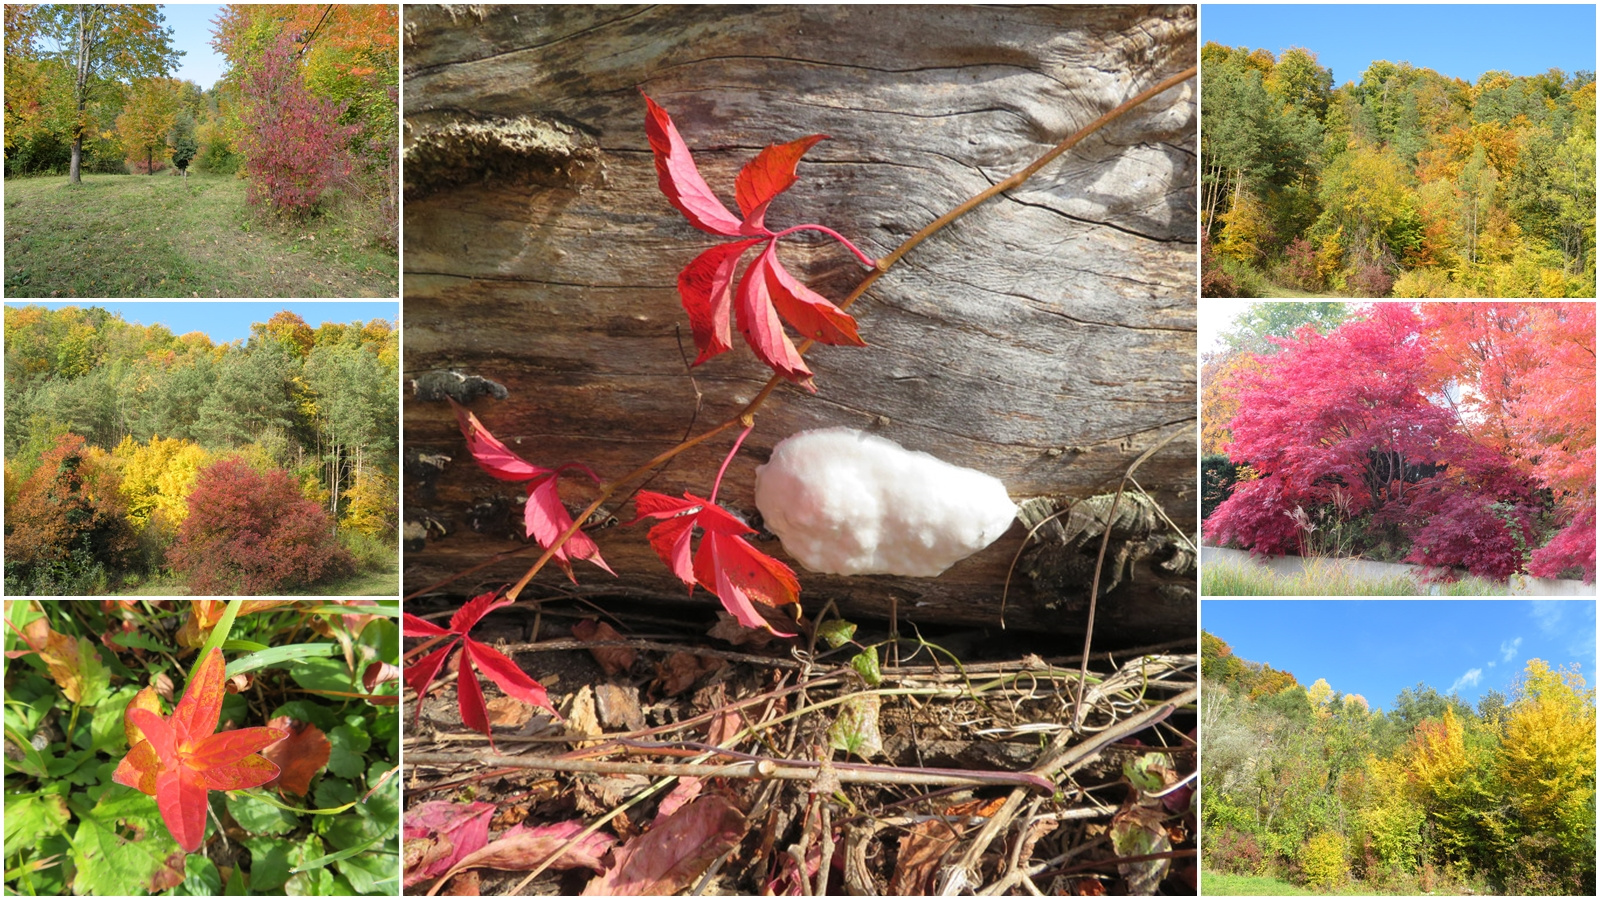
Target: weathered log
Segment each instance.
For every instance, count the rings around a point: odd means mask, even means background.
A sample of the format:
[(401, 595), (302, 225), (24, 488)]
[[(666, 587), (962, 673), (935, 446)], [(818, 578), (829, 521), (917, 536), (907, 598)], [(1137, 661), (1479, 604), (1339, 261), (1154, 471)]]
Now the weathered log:
[[(477, 378), (475, 412), (495, 434), (542, 466), (578, 460), (613, 478), (742, 408), (770, 374), (742, 346), (690, 371), (694, 348), (675, 290), (678, 269), (717, 240), (690, 227), (660, 194), (643, 126), (642, 88), (671, 112), (711, 187), (730, 200), (735, 174), (763, 145), (828, 133), (799, 166), (800, 182), (772, 205), (769, 224), (825, 223), (878, 258), (943, 212), (1022, 167), (1105, 111), (1196, 61), (1195, 7), (406, 7), (405, 357), (408, 373), (434, 399)], [(1133, 459), (1177, 430), (1187, 432), (1143, 463), (1135, 477), (1184, 534), (1195, 531), (1195, 81), (1163, 93), (911, 252), (852, 308), (869, 348), (816, 347), (808, 356), (819, 392), (779, 387), (721, 488), (728, 506), (750, 512), (754, 470), (778, 440), (802, 428), (857, 426), (1003, 479), (1014, 497), (1083, 498), (1112, 491)], [(516, 546), (517, 491), (473, 465), (447, 403), (413, 394), (405, 404), (407, 518), (426, 544), (405, 557), (408, 593)], [(993, 546), (935, 579), (801, 575), (808, 609), (835, 598), (846, 616), (886, 617), (893, 603), (901, 620), (998, 625), (1001, 589), (1026, 532), (1019, 524)], [(1150, 556), (1102, 602), (1097, 635), (1142, 644), (1194, 633), (1193, 575), (1163, 572)], [(1006, 625), (1081, 634), (1088, 581), (1079, 568), (1036, 579), (1013, 576)], [(836, 301), (857, 284), (864, 271), (839, 245), (806, 233), (782, 243), (784, 266)], [(594, 532), (627, 587), (683, 596), (636, 526)], [(682, 455), (648, 485), (653, 491), (707, 493), (733, 432)], [(499, 562), (449, 588), (463, 593), (518, 578), (532, 553)], [(576, 478), (562, 486), (569, 505), (594, 497)], [(611, 577), (579, 564), (587, 587)]]

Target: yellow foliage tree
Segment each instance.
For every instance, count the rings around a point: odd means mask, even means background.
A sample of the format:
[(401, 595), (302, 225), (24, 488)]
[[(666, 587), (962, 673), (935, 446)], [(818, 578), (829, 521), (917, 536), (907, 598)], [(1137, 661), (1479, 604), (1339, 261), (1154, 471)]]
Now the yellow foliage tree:
[(374, 466), (366, 466), (358, 473), (352, 486), (342, 495), (347, 502), (344, 516), (340, 524), (344, 527), (371, 536), (378, 536), (394, 533), (397, 521), (397, 503), (394, 480), (389, 476)]
[(1498, 759), (1498, 777), (1507, 786), (1515, 812), (1512, 818), (1527, 835), (1542, 835), (1571, 856), (1592, 859), (1595, 845), (1595, 800), (1596, 728), (1595, 691), (1585, 689), (1585, 680), (1575, 671), (1552, 670), (1543, 660), (1533, 659), (1527, 662), (1524, 676), (1505, 723)]
[(1403, 759), (1399, 757), (1385, 758), (1369, 755), (1366, 762), (1366, 795), (1358, 814), (1372, 849), (1383, 863), (1408, 873), (1414, 870), (1422, 840), (1423, 810), (1416, 800), (1410, 777)]
[(128, 436), (111, 452), (122, 466), (121, 492), (128, 508), (127, 517), (139, 529), (147, 528), (153, 519), (158, 519), (170, 528), (175, 528), (186, 518), (188, 497), (193, 489), (197, 473), (208, 462), (208, 455), (199, 445), (182, 439), (153, 436), (147, 445), (141, 445)]

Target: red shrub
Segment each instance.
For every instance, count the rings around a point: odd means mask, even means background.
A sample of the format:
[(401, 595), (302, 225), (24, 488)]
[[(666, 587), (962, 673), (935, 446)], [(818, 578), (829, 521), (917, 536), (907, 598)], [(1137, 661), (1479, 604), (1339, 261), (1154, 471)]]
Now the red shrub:
[(300, 496), (292, 479), (280, 470), (263, 475), (238, 459), (224, 459), (201, 470), (189, 500), (189, 510), (169, 559), (176, 571), (186, 576), (194, 594), (263, 594), (302, 587), (353, 571), (353, 560), (335, 539), (332, 521), (319, 506)]
[(348, 180), (354, 167), (347, 146), (361, 126), (337, 124), (345, 108), (313, 96), (304, 85), (292, 37), (286, 32), (246, 70), (242, 91), (243, 148), (249, 180), (248, 200), (253, 204), (268, 202), (281, 213), (300, 218), (308, 214), (327, 190)]
[(1299, 533), (1294, 522), (1289, 516), (1296, 504), (1285, 497), (1280, 478), (1274, 474), (1236, 486), (1232, 492), (1202, 524), (1207, 541), (1219, 546), (1234, 545), (1261, 555), (1277, 556), (1299, 551), (1300, 544)]
[(1317, 266), (1316, 252), (1308, 239), (1301, 237), (1291, 242), (1285, 249), (1281, 272), (1283, 277), (1293, 286), (1306, 291), (1321, 291), (1324, 287), (1323, 278)]
[(1581, 568), (1584, 583), (1593, 583), (1596, 572), (1596, 507), (1592, 502), (1578, 514), (1574, 520), (1545, 546), (1534, 552), (1528, 567), (1529, 573), (1542, 578), (1558, 578), (1568, 568)]
[(1404, 561), (1447, 570), (1462, 565), (1471, 575), (1502, 580), (1523, 569), (1527, 549), (1533, 538), (1532, 507), (1510, 503), (1492, 503), (1483, 494), (1466, 489), (1445, 489), (1426, 493), (1413, 506), (1413, 515), (1423, 523), (1412, 532), (1412, 551)]

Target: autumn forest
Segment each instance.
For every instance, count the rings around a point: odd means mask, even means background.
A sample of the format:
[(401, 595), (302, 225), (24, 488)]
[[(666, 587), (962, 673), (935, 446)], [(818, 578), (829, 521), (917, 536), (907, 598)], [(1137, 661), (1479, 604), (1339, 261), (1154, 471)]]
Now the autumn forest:
[(1595, 85), (1593, 72), (1566, 73), (1556, 68), (1532, 77), (1489, 70), (1473, 83), (1402, 62), (1375, 61), (1355, 80), (1337, 88), (1312, 49), (1294, 48), (1281, 53), (1209, 43), (1202, 49), (1202, 294), (1219, 297), (1306, 296), (1383, 297), (1593, 297), (1595, 292)]
[(162, 325), (134, 325), (103, 308), (5, 307), (5, 588), (7, 594), (198, 593), (391, 593), (396, 589), (396, 487), (398, 331), (385, 319), (313, 327), (287, 309), (253, 326), (248, 340), (217, 344), (201, 331), (178, 335)]

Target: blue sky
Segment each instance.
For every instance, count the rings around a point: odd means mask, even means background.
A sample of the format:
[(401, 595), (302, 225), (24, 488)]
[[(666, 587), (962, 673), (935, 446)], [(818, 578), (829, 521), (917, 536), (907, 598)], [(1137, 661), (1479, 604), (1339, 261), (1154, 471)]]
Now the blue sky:
[(210, 89), (221, 78), (226, 65), (225, 59), (210, 47), (213, 28), (211, 22), (220, 12), (220, 4), (165, 4), (162, 9), (167, 25), (173, 28), (173, 47), (185, 52), (174, 75), (178, 78), (195, 82), (203, 89)]
[(1329, 5), (1317, 4), (1201, 5), (1201, 40), (1267, 50), (1276, 55), (1296, 45), (1315, 52), (1321, 65), (1332, 70), (1336, 87), (1348, 81), (1359, 82), (1363, 71), (1374, 61), (1406, 62), (1474, 83), (1484, 71), (1501, 70), (1517, 75), (1536, 75), (1556, 66), (1570, 75), (1578, 70), (1596, 70), (1596, 5), (1588, 2), (1574, 5), (1391, 5), (1387, 4)]
[(195, 330), (204, 332), (217, 344), (248, 338), (252, 324), (266, 321), (279, 311), (287, 309), (297, 314), (314, 329), (327, 322), (344, 324), (380, 318), (396, 323), (400, 306), (394, 300), (378, 301), (232, 301), (202, 300), (198, 301), (7, 301), (6, 306), (39, 305), (53, 310), (69, 306), (104, 308), (120, 314), (125, 321), (146, 326), (162, 324), (178, 336)]
[(1492, 688), (1510, 697), (1512, 684), (1530, 658), (1540, 658), (1555, 668), (1577, 663), (1591, 688), (1595, 682), (1595, 600), (1215, 600), (1202, 600), (1201, 628), (1227, 642), (1241, 658), (1291, 672), (1304, 687), (1323, 677), (1336, 692), (1362, 694), (1374, 708), (1390, 709), (1400, 691), (1422, 682), (1447, 695), (1454, 690), (1471, 705)]

